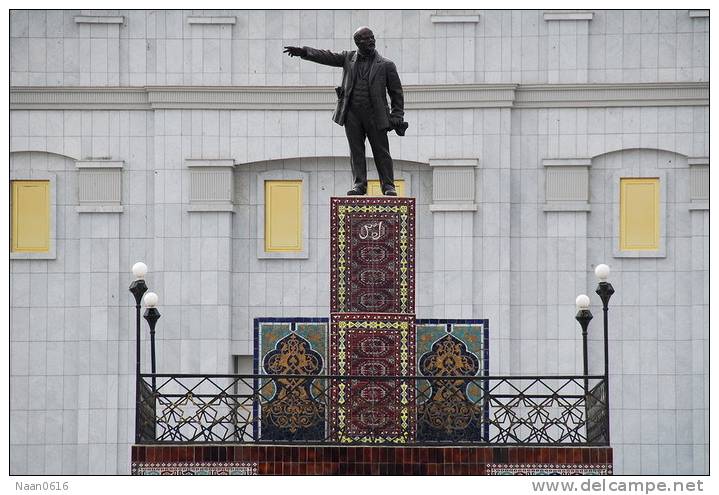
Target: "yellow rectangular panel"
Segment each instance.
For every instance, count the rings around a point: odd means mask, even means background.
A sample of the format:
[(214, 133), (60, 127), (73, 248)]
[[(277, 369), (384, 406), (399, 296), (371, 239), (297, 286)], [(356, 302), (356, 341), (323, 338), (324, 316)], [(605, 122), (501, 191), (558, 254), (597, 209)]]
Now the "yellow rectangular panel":
[[(368, 180), (367, 189), (367, 196), (382, 196), (381, 185), (379, 180)], [(395, 187), (399, 196), (405, 196), (404, 191), (404, 180), (400, 179), (395, 180)]]
[(625, 251), (650, 250), (658, 250), (660, 237), (660, 186), (658, 178), (621, 178), (620, 183), (620, 249)]
[(302, 180), (273, 180), (265, 182), (265, 252), (302, 252)]
[(50, 241), (50, 181), (30, 180), (12, 181), (12, 252), (48, 252)]

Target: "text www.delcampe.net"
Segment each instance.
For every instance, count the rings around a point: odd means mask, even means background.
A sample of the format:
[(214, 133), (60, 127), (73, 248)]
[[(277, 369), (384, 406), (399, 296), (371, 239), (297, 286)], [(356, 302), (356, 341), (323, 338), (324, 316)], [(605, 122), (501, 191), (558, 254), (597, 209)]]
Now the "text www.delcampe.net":
[(587, 480), (580, 483), (572, 481), (532, 481), (532, 491), (539, 492), (620, 492), (649, 494), (655, 492), (704, 492), (704, 482), (700, 480), (692, 481), (612, 481), (603, 479), (601, 480)]

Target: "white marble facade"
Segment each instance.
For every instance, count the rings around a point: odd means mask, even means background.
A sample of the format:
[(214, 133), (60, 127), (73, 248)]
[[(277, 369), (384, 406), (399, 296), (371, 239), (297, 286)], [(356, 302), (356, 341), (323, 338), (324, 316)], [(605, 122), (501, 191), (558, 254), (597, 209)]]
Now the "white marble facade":
[[(573, 302), (578, 293), (589, 293), (595, 318), (590, 329), (590, 372), (602, 373), (601, 311), (593, 270), (597, 263), (609, 263), (616, 292), (610, 310), (611, 422), (616, 474), (708, 474), (708, 190), (701, 179), (709, 167), (709, 12), (700, 11), (13, 11), (10, 15), (10, 178), (54, 177), (55, 258), (11, 260), (11, 474), (128, 474), (134, 416), (134, 303), (127, 289), (135, 260), (148, 263), (147, 285), (159, 294), (158, 369), (165, 372), (233, 373), (234, 356), (252, 355), (252, 318), (263, 316), (329, 316), (329, 196), (343, 194), (351, 183), (344, 130), (331, 122), (332, 86), (340, 84), (340, 70), (285, 57), (283, 45), (308, 45), (337, 50), (350, 49), (353, 29), (366, 24), (374, 29), (380, 53), (396, 62), (405, 88), (408, 136), (390, 138), (397, 173), (417, 201), (417, 313), (420, 318), (489, 318), (492, 374), (581, 373), (581, 342)], [(267, 173), (307, 177), (307, 256), (298, 260), (258, 258), (258, 177)], [(660, 175), (664, 188), (663, 257), (615, 257), (616, 191), (619, 176)], [(121, 179), (121, 202), (86, 203), (81, 174), (103, 166)], [(192, 197), (192, 174), (212, 169), (233, 179), (229, 195), (209, 205)], [(571, 171), (589, 186), (572, 192), (545, 187), (550, 176)]]

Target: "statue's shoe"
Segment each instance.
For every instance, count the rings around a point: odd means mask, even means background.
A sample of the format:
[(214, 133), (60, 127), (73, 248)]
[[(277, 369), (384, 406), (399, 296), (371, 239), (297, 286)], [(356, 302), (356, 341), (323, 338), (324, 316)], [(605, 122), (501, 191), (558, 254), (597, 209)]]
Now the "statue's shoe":
[(395, 189), (387, 189), (384, 193), (385, 196), (397, 196), (397, 193)]
[(353, 188), (347, 192), (347, 195), (353, 196), (354, 195), (365, 195), (366, 193), (367, 192), (360, 189)]

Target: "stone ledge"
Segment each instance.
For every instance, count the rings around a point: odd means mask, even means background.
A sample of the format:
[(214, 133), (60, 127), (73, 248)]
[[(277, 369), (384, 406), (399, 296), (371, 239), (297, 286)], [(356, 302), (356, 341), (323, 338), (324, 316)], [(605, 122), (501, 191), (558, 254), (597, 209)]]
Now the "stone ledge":
[(466, 211), (478, 211), (478, 205), (476, 204), (449, 203), (445, 204), (439, 203), (429, 204), (429, 210), (432, 212), (449, 212), (453, 211), (457, 212)]
[(124, 24), (124, 16), (75, 16), (73, 21), (77, 24)]
[[(212, 87), (190, 86), (179, 87), (163, 86), (139, 87), (18, 87), (10, 89), (10, 110), (65, 109), (111, 109), (122, 110), (145, 109), (228, 109), (331, 110), (334, 106), (336, 97), (332, 87), (292, 87), (288, 86), (264, 87)], [(709, 84), (704, 82), (682, 83), (568, 84), (546, 84), (532, 85), (498, 84), (417, 85), (405, 86), (406, 109), (460, 108), (510, 108), (595, 107), (684, 106), (709, 105)]]
[(523, 85), (518, 87), (514, 106), (518, 108), (567, 107), (611, 107), (622, 106), (626, 107), (659, 106), (709, 105), (709, 85), (705, 83), (627, 83), (625, 84), (565, 84)]
[(464, 15), (456, 14), (458, 15), (444, 14), (438, 14), (434, 15), (430, 15), (430, 19), (433, 24), (446, 23), (479, 23), (480, 15)]
[(710, 12), (707, 8), (707, 10), (690, 10), (689, 13), (689, 17), (692, 18), (709, 18), (710, 16)]
[(57, 258), (53, 247), (50, 252), (10, 252), (10, 259), (25, 260), (48, 260)]
[(543, 204), (543, 212), (591, 212), (591, 206), (588, 202), (580, 201), (553, 201)]
[(98, 159), (94, 160), (76, 160), (76, 168), (82, 169), (89, 168), (123, 168), (124, 162), (123, 160), (105, 160)]
[(556, 158), (554, 159), (543, 159), (541, 164), (545, 167), (576, 167), (580, 166), (585, 167), (591, 167), (591, 158)]
[(591, 21), (594, 15), (592, 11), (576, 10), (570, 10), (566, 11), (544, 11), (543, 17), (545, 21)]
[(666, 254), (664, 250), (665, 249), (644, 251), (627, 251), (615, 250), (612, 255), (615, 258), (636, 258), (634, 259), (644, 258), (648, 259), (655, 258), (666, 258)]
[(688, 157), (687, 162), (690, 167), (695, 166), (708, 166), (709, 164), (709, 157)]
[(707, 200), (695, 200), (690, 203), (688, 207), (689, 211), (700, 211), (709, 210), (709, 201)]
[(219, 17), (211, 16), (191, 16), (187, 18), (188, 25), (189, 24), (220, 25), (232, 25), (236, 24), (236, 17), (234, 16)]
[(185, 161), (185, 165), (189, 168), (214, 167), (227, 167), (231, 168), (235, 166), (235, 162), (234, 159), (204, 159), (187, 158)]
[(430, 167), (471, 167), (475, 168), (479, 166), (479, 158), (459, 158), (455, 159), (439, 158), (430, 158), (429, 163)]
[(224, 212), (235, 213), (234, 204), (219, 203), (217, 204), (207, 203), (205, 204), (192, 204), (187, 207), (187, 211), (191, 213), (196, 212)]
[(124, 209), (122, 205), (113, 205), (99, 204), (97, 205), (84, 205), (76, 206), (75, 211), (78, 213), (123, 213)]

